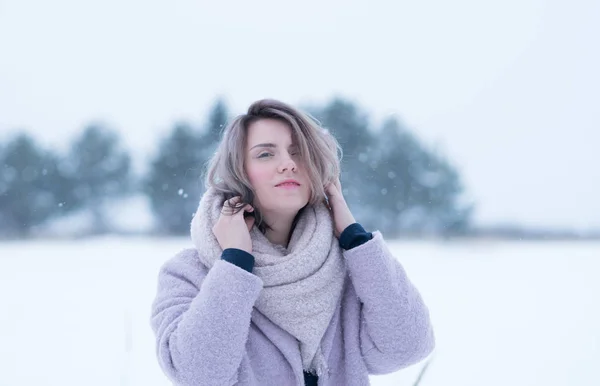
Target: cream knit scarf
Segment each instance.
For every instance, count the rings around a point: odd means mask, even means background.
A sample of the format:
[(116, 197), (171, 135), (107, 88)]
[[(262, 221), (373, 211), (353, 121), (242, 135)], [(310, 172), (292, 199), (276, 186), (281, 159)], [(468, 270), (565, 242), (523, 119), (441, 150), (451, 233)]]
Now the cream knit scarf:
[[(326, 370), (325, 360), (320, 348), (320, 342), (331, 320), (340, 298), (346, 273), (342, 252), (333, 230), (333, 221), (327, 207), (323, 204), (306, 207), (298, 220), (287, 248), (273, 244), (254, 226), (250, 232), (253, 245), (252, 253), (255, 258), (254, 274), (263, 280), (264, 287), (255, 305), (256, 309), (281, 328), (288, 332), (298, 340), (304, 370), (321, 376)], [(210, 188), (203, 196), (191, 224), (191, 238), (198, 251), (201, 263), (210, 269), (220, 257), (222, 251), (212, 231), (213, 226), (219, 217), (225, 197)]]

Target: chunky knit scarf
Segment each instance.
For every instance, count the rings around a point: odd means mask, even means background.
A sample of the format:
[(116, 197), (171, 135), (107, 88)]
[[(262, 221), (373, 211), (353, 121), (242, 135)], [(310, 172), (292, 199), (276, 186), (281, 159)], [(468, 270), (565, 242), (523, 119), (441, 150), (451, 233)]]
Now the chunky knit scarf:
[[(294, 229), (287, 248), (273, 244), (254, 226), (250, 232), (255, 260), (253, 274), (262, 279), (264, 287), (255, 305), (256, 309), (281, 328), (288, 332), (298, 340), (304, 370), (321, 376), (326, 370), (325, 360), (320, 348), (320, 342), (330, 322), (341, 296), (346, 270), (341, 249), (334, 234), (332, 217), (324, 203), (304, 208)], [(209, 269), (220, 258), (222, 250), (212, 231), (213, 226), (219, 217), (225, 197), (210, 188), (203, 196), (191, 224), (191, 238), (198, 251), (201, 263)]]

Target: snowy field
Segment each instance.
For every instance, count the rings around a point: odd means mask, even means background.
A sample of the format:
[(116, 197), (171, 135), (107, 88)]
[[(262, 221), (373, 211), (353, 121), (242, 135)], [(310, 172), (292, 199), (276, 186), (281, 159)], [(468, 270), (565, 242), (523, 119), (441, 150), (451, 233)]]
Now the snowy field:
[[(600, 243), (481, 242), (460, 243), (389, 242), (391, 247), (429, 306), (437, 338), (437, 348), (420, 386), (600, 385)], [(191, 245), (188, 239), (144, 239), (99, 238), (79, 241), (0, 242), (0, 386), (35, 385), (97, 386), (116, 385), (170, 385), (155, 360), (154, 339), (149, 324), (150, 305), (155, 293), (158, 267), (180, 249)], [(372, 377), (373, 386), (411, 385), (421, 369), (422, 363), (391, 375)]]

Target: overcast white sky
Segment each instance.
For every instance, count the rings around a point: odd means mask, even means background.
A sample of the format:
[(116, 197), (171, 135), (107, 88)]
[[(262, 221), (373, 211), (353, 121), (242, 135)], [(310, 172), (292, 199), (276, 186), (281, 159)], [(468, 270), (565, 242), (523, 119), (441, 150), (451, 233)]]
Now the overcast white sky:
[(34, 132), (44, 144), (64, 145), (89, 121), (103, 120), (122, 133), (127, 145), (141, 157), (149, 157), (158, 139), (179, 119), (201, 122), (215, 95), (224, 95), (237, 115), (256, 99), (269, 96), (295, 104), (311, 101), (323, 102), (336, 93), (359, 102), (378, 120), (389, 114), (396, 114), (426, 142), (439, 145), (461, 170), (469, 194), (477, 203), (476, 220), (481, 223), (516, 223), (525, 225), (574, 227), (582, 230), (600, 226), (600, 48), (600, 1), (511, 0), (499, 2), (465, 1), (308, 1), (298, 2), (264, 1), (54, 1), (0, 0), (0, 139), (19, 128)]

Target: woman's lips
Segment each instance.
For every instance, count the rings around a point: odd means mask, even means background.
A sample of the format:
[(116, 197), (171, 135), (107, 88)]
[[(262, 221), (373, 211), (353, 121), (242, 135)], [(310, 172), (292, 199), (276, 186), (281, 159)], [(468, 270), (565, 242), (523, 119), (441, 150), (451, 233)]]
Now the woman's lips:
[(290, 189), (295, 189), (301, 187), (298, 184), (294, 183), (285, 183), (283, 184), (282, 184), (275, 186), (279, 188)]

